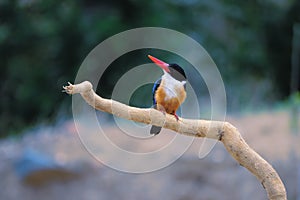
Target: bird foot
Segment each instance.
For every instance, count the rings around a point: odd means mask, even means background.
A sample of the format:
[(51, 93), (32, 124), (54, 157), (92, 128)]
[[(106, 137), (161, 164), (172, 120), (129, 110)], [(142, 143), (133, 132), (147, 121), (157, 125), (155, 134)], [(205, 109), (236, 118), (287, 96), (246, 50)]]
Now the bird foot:
[(156, 109), (163, 113), (165, 116), (166, 114), (166, 109), (165, 111), (164, 107), (160, 106), (156, 106)]
[(163, 109), (158, 110), (164, 114), (162, 115), (166, 115), (166, 111)]
[(179, 118), (177, 114), (175, 113), (174, 115), (177, 121), (179, 121)]

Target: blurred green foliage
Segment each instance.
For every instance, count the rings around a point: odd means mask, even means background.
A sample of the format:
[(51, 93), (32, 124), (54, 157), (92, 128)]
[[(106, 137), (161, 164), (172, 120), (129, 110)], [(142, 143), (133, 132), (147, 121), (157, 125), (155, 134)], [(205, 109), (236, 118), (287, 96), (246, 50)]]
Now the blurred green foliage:
[[(77, 71), (81, 63), (90, 50), (106, 38), (121, 31), (142, 26), (154, 26), (170, 28), (180, 31), (192, 37), (203, 45), (213, 58), (220, 70), (226, 84), (229, 106), (233, 108), (251, 100), (254, 105), (263, 100), (267, 102), (284, 98), (289, 95), (292, 28), (293, 24), (300, 21), (300, 1), (292, 0), (282, 1), (270, 0), (262, 1), (258, 0), (248, 1), (217, 0), (209, 1), (175, 0), (153, 1), (139, 0), (104, 0), (100, 1), (92, 0), (0, 0), (0, 58), (1, 62), (0, 75), (2, 82), (0, 89), (1, 96), (0, 131), (1, 137), (17, 133), (23, 128), (42, 121), (48, 120), (57, 115), (58, 111), (65, 110), (72, 102), (61, 93), (61, 87), (68, 81), (74, 80)], [(123, 61), (117, 62), (123, 69), (109, 74), (109, 78), (103, 78), (103, 94), (109, 97), (109, 91), (113, 84), (109, 83), (130, 67), (124, 58)], [(140, 58), (140, 65), (145, 60)]]

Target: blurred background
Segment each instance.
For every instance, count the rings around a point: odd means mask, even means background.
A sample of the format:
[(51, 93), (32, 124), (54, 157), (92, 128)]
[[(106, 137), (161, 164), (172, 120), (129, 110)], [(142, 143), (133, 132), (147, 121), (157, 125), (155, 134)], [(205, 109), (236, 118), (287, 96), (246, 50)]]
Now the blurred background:
[[(261, 0), (245, 1), (217, 0), (206, 1), (188, 0), (139, 1), (135, 0), (64, 0), (0, 0), (0, 76), (1, 80), (0, 95), (0, 151), (1, 155), (0, 173), (3, 178), (0, 183), (0, 199), (62, 199), (84, 198), (89, 199), (163, 199), (266, 199), (265, 193), (256, 179), (248, 172), (228, 156), (222, 145), (217, 145), (207, 158), (200, 160), (196, 156), (201, 141), (195, 143), (188, 154), (170, 167), (158, 172), (142, 175), (123, 174), (105, 167), (92, 159), (79, 142), (72, 119), (71, 98), (60, 92), (68, 81), (73, 82), (83, 60), (94, 47), (110, 36), (129, 29), (149, 26), (170, 28), (188, 35), (200, 43), (210, 55), (220, 70), (226, 89), (227, 99), (227, 119), (240, 129), (249, 144), (275, 166), (286, 184), (290, 199), (300, 199), (300, 160), (298, 159), (300, 94), (300, 0)], [(146, 57), (148, 50), (137, 50), (122, 56), (113, 63), (101, 78), (101, 88), (97, 88), (97, 93), (110, 99), (114, 85), (121, 75), (135, 66), (149, 62)], [(151, 84), (138, 91), (131, 104), (136, 106), (151, 107)], [(169, 60), (168, 52), (158, 52), (157, 57)], [(117, 131), (108, 125), (108, 130), (117, 137)], [(47, 175), (31, 174), (44, 169), (48, 169), (43, 172)], [(24, 162), (35, 166), (24, 169)], [(168, 140), (168, 135), (160, 138)], [(50, 196), (44, 197), (45, 191)], [(42, 157), (50, 157), (46, 161)], [(66, 194), (66, 190), (72, 191)]]

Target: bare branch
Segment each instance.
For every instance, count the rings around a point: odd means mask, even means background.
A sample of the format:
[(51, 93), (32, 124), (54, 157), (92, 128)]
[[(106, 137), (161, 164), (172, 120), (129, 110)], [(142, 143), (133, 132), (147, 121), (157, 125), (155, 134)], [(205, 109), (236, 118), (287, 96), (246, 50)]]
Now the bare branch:
[(227, 150), (236, 161), (242, 166), (243, 166), (256, 176), (257, 178), (262, 184), (265, 189), (270, 200), (287, 200), (285, 187), (277, 173), (272, 166), (253, 150), (248, 145), (234, 126), (227, 122), (202, 120), (193, 120), (180, 118), (178, 122), (172, 115), (164, 114), (152, 108), (146, 109), (131, 107), (113, 100), (102, 98), (95, 93), (92, 88), (92, 84), (87, 81), (82, 82), (82, 83), (74, 85), (70, 84), (63, 87), (64, 91), (69, 94), (73, 94), (80, 93), (81, 95), (87, 103), (96, 109), (101, 111), (110, 113), (119, 117), (137, 122), (159, 126), (172, 130), (185, 135), (197, 137), (205, 137), (218, 140), (222, 142)]

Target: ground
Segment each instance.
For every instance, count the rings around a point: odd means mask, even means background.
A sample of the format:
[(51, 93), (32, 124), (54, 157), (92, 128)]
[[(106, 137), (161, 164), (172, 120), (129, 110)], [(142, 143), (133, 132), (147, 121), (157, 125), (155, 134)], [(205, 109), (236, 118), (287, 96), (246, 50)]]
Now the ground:
[[(7, 200), (64, 199), (68, 200), (83, 199), (89, 200), (98, 199), (140, 199), (144, 200), (161, 199), (180, 200), (199, 199), (203, 200), (262, 199), (267, 199), (264, 189), (255, 177), (244, 168), (236, 163), (226, 151), (221, 143), (217, 143), (210, 153), (201, 160), (198, 156), (203, 139), (196, 139), (187, 152), (180, 158), (169, 166), (154, 172), (142, 174), (130, 174), (111, 169), (93, 158), (87, 151), (80, 141), (73, 121), (68, 121), (52, 127), (41, 126), (30, 131), (20, 139), (8, 139), (0, 141), (0, 174), (1, 178), (0, 187), (0, 199)], [(300, 152), (299, 141), (299, 134), (290, 132), (290, 115), (288, 111), (276, 111), (272, 112), (265, 112), (240, 116), (230, 116), (226, 119), (237, 127), (248, 144), (274, 166), (286, 185), (289, 199), (296, 199), (298, 185), (297, 178), (299, 179), (300, 160), (296, 154)], [(16, 173), (15, 166), (16, 162), (29, 147), (48, 156), (66, 168), (74, 171), (79, 175), (68, 179), (57, 179), (45, 180), (44, 184), (34, 185), (26, 182)], [(164, 130), (157, 138), (140, 141), (120, 137), (120, 130), (108, 126), (104, 131), (109, 134), (110, 139), (119, 145), (130, 150), (138, 150), (144, 152), (160, 147), (166, 141), (172, 141), (176, 133)], [(90, 138), (91, 140), (97, 142), (97, 138)]]

